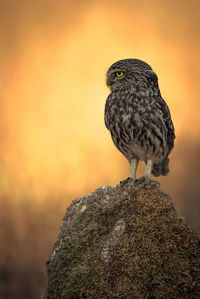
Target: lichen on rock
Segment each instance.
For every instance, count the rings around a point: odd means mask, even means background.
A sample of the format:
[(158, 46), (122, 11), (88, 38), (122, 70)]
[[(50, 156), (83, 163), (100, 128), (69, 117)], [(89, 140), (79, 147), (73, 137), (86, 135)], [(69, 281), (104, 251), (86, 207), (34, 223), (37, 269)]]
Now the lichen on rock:
[(200, 243), (195, 234), (176, 210), (170, 197), (162, 191), (153, 183), (145, 187), (141, 184), (132, 185), (131, 180), (116, 186), (103, 186), (94, 192), (72, 202), (65, 215), (58, 237), (47, 265), (48, 282), (45, 297), (46, 299), (57, 298), (63, 299), (72, 298), (200, 298)]

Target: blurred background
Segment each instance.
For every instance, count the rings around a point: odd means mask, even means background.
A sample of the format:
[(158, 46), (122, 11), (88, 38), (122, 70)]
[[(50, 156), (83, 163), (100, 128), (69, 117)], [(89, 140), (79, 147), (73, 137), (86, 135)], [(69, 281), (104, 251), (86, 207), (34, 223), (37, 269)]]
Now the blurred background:
[[(173, 0), (109, 1), (25, 0), (0, 0), (0, 298), (41, 298), (45, 287), (45, 265), (57, 236), (66, 209), (72, 200), (94, 190), (103, 185), (115, 185), (129, 175), (129, 164), (113, 145), (109, 134), (104, 125), (104, 107), (106, 98), (109, 93), (105, 83), (106, 71), (113, 62), (125, 58), (139, 58), (150, 64), (157, 74), (162, 95), (169, 105), (176, 132), (175, 147), (170, 157), (170, 175), (159, 179), (163, 190), (172, 196), (174, 204), (195, 231), (200, 234), (199, 200), (200, 190), (200, 98), (200, 1)], [(142, 175), (145, 165), (140, 164), (138, 175)]]

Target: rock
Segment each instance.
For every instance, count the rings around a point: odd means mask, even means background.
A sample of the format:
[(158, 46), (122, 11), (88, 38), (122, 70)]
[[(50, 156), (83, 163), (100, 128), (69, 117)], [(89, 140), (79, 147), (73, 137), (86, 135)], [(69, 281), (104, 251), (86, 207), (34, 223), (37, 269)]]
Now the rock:
[(58, 238), (54, 246), (50, 259), (47, 264), (48, 283), (45, 298), (66, 298), (190, 298), (200, 298), (200, 243), (196, 236), (176, 210), (169, 196), (160, 190), (152, 181), (148, 187), (141, 184), (134, 185), (128, 180), (116, 186), (103, 186), (94, 192), (72, 202), (65, 215)]

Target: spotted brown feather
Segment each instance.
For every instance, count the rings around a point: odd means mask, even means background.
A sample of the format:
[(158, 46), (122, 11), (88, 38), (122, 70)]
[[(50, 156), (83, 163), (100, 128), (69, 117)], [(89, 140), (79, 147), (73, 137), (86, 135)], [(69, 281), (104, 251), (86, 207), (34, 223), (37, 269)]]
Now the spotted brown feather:
[[(168, 156), (174, 146), (174, 140), (175, 136), (174, 129), (169, 109), (166, 103), (161, 96), (158, 84), (157, 76), (150, 66), (141, 60), (135, 59), (125, 59), (114, 63), (109, 69), (107, 73), (107, 85), (111, 88), (111, 93), (107, 99), (105, 109), (105, 125), (110, 132), (115, 145), (128, 160), (129, 162), (134, 161), (134, 170), (131, 170), (131, 176), (134, 180), (138, 160), (145, 161), (146, 164), (150, 163), (146, 172), (147, 181), (149, 181), (151, 172), (154, 176), (165, 175), (169, 172), (168, 165), (169, 160)], [(123, 72), (124, 76), (117, 77), (115, 72)]]

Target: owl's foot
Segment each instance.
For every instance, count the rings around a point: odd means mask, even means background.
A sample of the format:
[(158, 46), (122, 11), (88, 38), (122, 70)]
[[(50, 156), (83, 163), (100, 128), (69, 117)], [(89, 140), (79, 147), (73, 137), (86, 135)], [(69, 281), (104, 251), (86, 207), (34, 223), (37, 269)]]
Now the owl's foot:
[(145, 187), (150, 185), (154, 185), (159, 188), (160, 187), (160, 183), (158, 181), (150, 179), (148, 176), (144, 176), (140, 177), (140, 178), (136, 180), (136, 184), (138, 185), (142, 184), (144, 188)]
[(148, 178), (144, 176), (143, 176), (138, 179), (137, 180), (136, 184), (139, 185), (143, 185), (144, 187), (150, 184), (149, 178)]
[(122, 181), (120, 181), (120, 185), (126, 185), (124, 184), (130, 183), (134, 185), (136, 181), (135, 179), (128, 177), (128, 178)]

